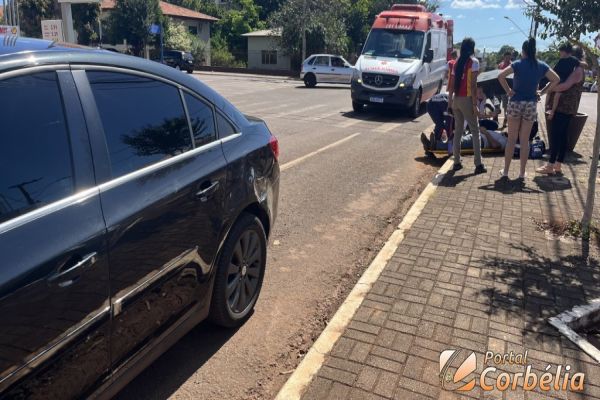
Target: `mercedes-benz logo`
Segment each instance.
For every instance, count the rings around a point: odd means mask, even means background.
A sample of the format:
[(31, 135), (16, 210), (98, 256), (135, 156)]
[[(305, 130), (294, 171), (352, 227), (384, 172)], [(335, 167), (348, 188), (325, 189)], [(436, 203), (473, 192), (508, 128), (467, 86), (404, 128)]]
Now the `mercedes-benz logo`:
[(383, 77), (380, 75), (376, 75), (374, 81), (377, 86), (381, 86), (383, 82)]

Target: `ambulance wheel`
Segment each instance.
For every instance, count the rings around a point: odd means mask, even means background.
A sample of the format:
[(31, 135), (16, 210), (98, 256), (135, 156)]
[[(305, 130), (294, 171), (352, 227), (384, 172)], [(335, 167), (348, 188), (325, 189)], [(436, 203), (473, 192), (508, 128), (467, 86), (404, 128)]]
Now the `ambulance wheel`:
[(359, 102), (353, 101), (352, 102), (352, 107), (354, 112), (356, 113), (360, 113), (364, 111), (364, 104)]
[(421, 112), (421, 105), (422, 93), (421, 89), (419, 89), (415, 97), (414, 103), (413, 104), (410, 109), (410, 115), (412, 118), (416, 118), (420, 116)]

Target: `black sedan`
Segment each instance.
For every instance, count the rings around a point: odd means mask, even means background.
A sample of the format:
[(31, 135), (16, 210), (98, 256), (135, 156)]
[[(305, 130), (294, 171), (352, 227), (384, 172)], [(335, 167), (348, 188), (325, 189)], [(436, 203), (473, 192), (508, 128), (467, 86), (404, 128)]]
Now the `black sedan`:
[(267, 257), (267, 240), (277, 213), (279, 183), (278, 143), (263, 121), (246, 117), (221, 96), (196, 79), (157, 63), (101, 50), (80, 49), (40, 40), (0, 37), (0, 92), (3, 98), (0, 143), (0, 398), (52, 399), (111, 396), (189, 330), (206, 317), (227, 328), (241, 325), (250, 315), (259, 296)]

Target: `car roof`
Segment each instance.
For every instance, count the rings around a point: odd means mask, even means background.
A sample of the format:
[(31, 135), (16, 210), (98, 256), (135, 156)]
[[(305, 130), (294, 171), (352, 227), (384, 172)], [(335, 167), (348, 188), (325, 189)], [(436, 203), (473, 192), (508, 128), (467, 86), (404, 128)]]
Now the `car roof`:
[(127, 69), (146, 73), (167, 79), (190, 89), (201, 95), (223, 111), (233, 117), (239, 123), (245, 119), (237, 119), (242, 115), (231, 103), (198, 79), (175, 69), (154, 61), (113, 52), (102, 49), (95, 49), (78, 45), (53, 42), (47, 40), (0, 35), (0, 74), (8, 71), (47, 65), (75, 65), (79, 66), (94, 65)]
[(335, 57), (339, 57), (343, 58), (343, 56), (336, 54), (313, 54), (308, 57), (309, 58), (317, 56), (326, 56)]

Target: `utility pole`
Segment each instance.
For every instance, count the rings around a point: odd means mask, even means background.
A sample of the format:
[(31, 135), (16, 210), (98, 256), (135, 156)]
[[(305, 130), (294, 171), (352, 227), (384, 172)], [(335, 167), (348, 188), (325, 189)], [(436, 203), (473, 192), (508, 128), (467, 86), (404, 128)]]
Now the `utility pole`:
[(303, 15), (301, 16), (302, 20), (302, 61), (303, 63), (306, 58), (307, 45), (306, 42), (306, 18), (307, 4), (307, 0), (303, 0)]

